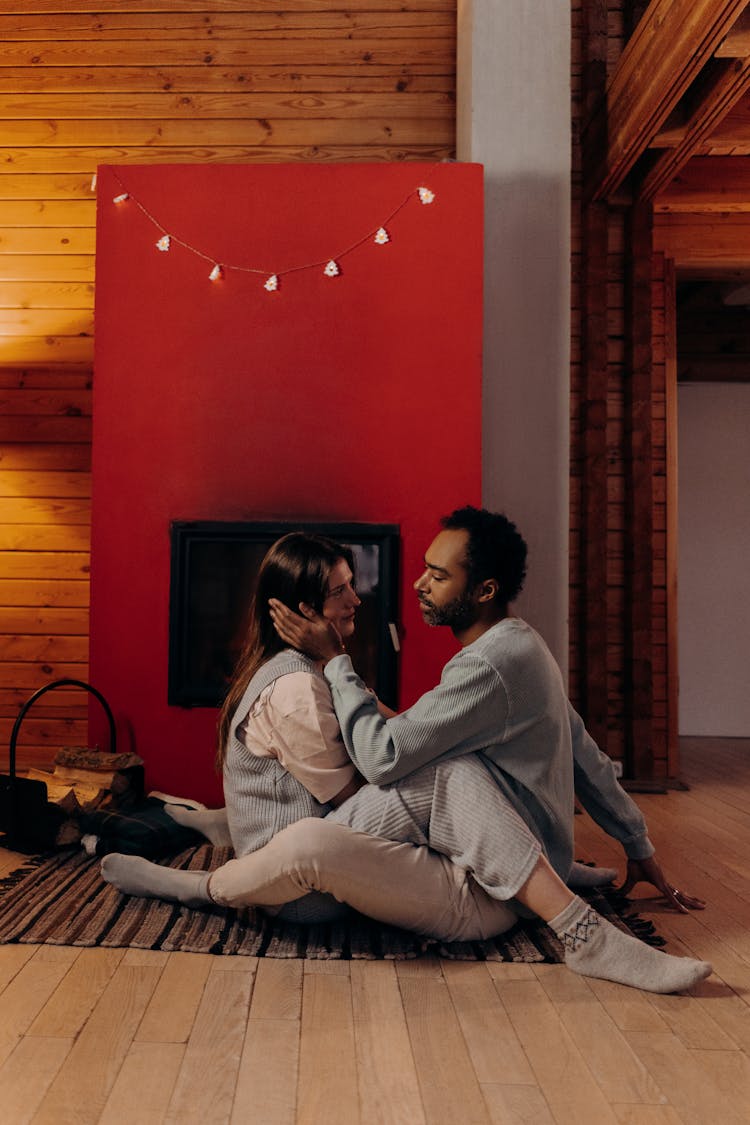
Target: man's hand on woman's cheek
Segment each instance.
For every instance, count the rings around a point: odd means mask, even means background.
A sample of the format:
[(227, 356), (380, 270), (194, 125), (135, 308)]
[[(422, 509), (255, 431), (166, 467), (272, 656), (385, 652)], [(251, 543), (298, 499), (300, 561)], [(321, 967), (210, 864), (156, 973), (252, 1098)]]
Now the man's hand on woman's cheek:
[(345, 651), (343, 641), (335, 625), (304, 603), (300, 604), (301, 615), (294, 612), (276, 599), (269, 599), (270, 614), (276, 631), (285, 643), (314, 659), (326, 662)]

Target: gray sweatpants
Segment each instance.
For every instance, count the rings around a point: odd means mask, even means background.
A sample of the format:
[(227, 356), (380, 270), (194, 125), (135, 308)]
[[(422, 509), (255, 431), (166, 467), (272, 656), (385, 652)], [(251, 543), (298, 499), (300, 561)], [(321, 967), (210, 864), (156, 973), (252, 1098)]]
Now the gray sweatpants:
[[(371, 917), (449, 941), (488, 937), (509, 928), (517, 917), (507, 903), (527, 880), (541, 854), (541, 846), (477, 757), (470, 755), (425, 768), (385, 787), (365, 786), (325, 819), (306, 818), (278, 833), (263, 849), (228, 862), (211, 875), (210, 894), (217, 903), (230, 906), (262, 905), (272, 910), (314, 892), (325, 892)], [(300, 915), (299, 920), (314, 921), (316, 916)]]
[(366, 785), (325, 818), (367, 834), (398, 842), (425, 845), (466, 869), (491, 897), (503, 901), (511, 899), (528, 878), (540, 855), (541, 845), (498, 787), (494, 779), (476, 755), (468, 755), (438, 764), (427, 766), (400, 780), (381, 787)]

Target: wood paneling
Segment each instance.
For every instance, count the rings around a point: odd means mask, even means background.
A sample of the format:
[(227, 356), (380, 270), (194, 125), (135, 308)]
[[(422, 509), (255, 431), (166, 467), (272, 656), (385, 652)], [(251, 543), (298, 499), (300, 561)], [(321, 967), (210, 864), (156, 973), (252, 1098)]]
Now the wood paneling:
[[(0, 459), (0, 715), (0, 762), (6, 759), (12, 719), (22, 702), (36, 688), (62, 674), (86, 679), (88, 656), (88, 594), (90, 499), (89, 447), (76, 433), (48, 431), (47, 437), (39, 437), (40, 427), (72, 422), (78, 427), (91, 425), (91, 374), (80, 370), (0, 367), (0, 429), (4, 442)], [(54, 692), (43, 698), (49, 701), (39, 714), (35, 708), (20, 731), (19, 761), (22, 766), (49, 763), (57, 746), (86, 743), (86, 707), (66, 692)], [(32, 430), (37, 435), (34, 443), (24, 440)]]
[(306, 120), (325, 119), (339, 120), (366, 116), (374, 118), (426, 120), (437, 119), (446, 122), (446, 113), (451, 113), (454, 100), (450, 92), (418, 91), (394, 92), (391, 80), (386, 87), (367, 91), (367, 101), (363, 105), (363, 94), (335, 91), (257, 93), (242, 89), (234, 92), (215, 94), (116, 93), (0, 95), (0, 120), (16, 118), (70, 120), (75, 122), (132, 118), (142, 122), (148, 120), (197, 121), (246, 120), (249, 116), (268, 120), (298, 119), (303, 113)]
[[(324, 0), (287, 0), (278, 8), (249, 0), (0, 0), (0, 716), (11, 717), (33, 689), (62, 674), (86, 679), (90, 502), (91, 379), (94, 333), (95, 198), (90, 182), (98, 164), (225, 162), (440, 160), (454, 156), (456, 0), (350, 0), (343, 6)], [(22, 733), (24, 761), (40, 763), (56, 738), (66, 736), (65, 717), (80, 721), (87, 708), (69, 693), (54, 692), (44, 698), (45, 726)]]
[(166, 26), (163, 12), (99, 11), (94, 14), (60, 12), (53, 14), (0, 15), (0, 37), (6, 42), (49, 42), (52, 34), (56, 42), (71, 40), (122, 40), (130, 42), (162, 35), (167, 25), (170, 38), (191, 41), (229, 37), (234, 42), (248, 40), (254, 45), (266, 38), (285, 40), (302, 37), (343, 37), (354, 39), (375, 35), (377, 40), (414, 34), (428, 38), (450, 38), (453, 22), (451, 10), (444, 5), (442, 11), (400, 11), (392, 5), (389, 10), (323, 10), (320, 4), (310, 3), (307, 10), (252, 10), (253, 4), (247, 4), (244, 11), (228, 12), (218, 8), (214, 11), (175, 12), (173, 8)]

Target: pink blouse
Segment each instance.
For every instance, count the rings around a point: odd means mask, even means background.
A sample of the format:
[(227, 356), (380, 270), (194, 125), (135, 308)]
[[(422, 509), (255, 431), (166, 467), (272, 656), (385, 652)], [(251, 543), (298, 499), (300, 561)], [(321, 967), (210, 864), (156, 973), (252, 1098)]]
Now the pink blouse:
[(352, 780), (356, 772), (344, 746), (327, 682), (321, 676), (295, 672), (280, 677), (261, 693), (245, 721), (237, 732), (240, 739), (251, 753), (260, 757), (275, 757), (320, 803), (327, 803)]

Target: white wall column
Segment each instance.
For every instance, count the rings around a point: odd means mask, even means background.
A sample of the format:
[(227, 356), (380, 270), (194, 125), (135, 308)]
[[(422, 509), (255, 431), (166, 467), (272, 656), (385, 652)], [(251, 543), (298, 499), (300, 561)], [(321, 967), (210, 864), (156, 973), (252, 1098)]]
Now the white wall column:
[(680, 735), (750, 738), (750, 699), (747, 670), (750, 663), (750, 575), (747, 564), (750, 553), (750, 459), (747, 436), (750, 425), (750, 384), (684, 383), (678, 387), (679, 511), (679, 550), (678, 613), (679, 645), (679, 731)]
[(518, 525), (529, 545), (529, 578), (517, 609), (543, 634), (564, 671), (567, 667), (568, 615), (570, 260), (571, 103), (570, 98), (570, 0), (458, 0), (458, 160), (481, 162), (485, 168), (485, 286), (483, 424), (483, 503), (491, 509), (505, 511)]

